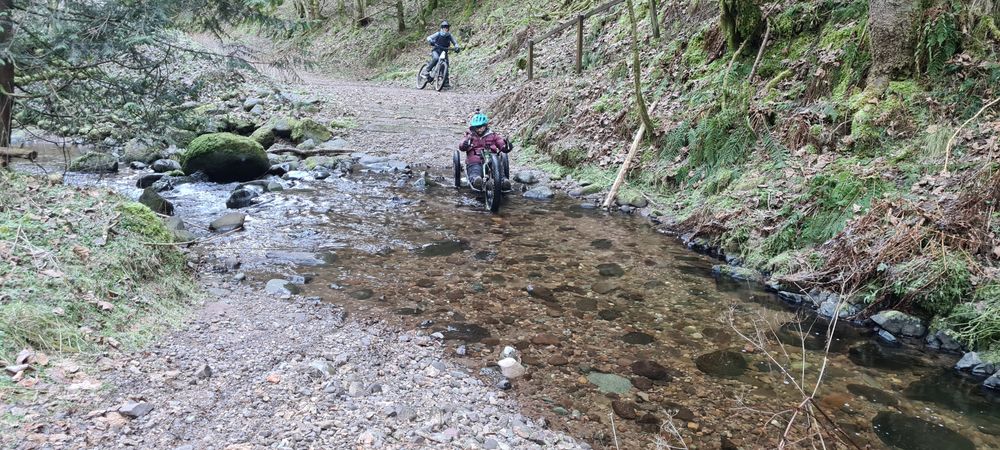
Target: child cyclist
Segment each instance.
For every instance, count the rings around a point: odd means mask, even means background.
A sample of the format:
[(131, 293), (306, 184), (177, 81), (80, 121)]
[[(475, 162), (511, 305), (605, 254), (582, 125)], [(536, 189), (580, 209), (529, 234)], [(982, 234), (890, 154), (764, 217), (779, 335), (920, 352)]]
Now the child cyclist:
[[(513, 148), (513, 144), (488, 128), (489, 120), (487, 115), (477, 112), (470, 121), (469, 129), (458, 149), (466, 153), (466, 159), (467, 175), (470, 185), (480, 191), (483, 187), (482, 173), (484, 160), (484, 151), (489, 148), (495, 152), (509, 153)], [(501, 183), (504, 191), (511, 189), (510, 179), (504, 178)]]

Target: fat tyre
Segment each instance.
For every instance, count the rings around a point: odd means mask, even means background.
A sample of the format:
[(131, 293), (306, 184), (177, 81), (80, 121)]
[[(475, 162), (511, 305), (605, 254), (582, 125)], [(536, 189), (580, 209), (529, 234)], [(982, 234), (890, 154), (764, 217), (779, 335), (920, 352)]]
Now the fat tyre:
[(453, 154), (454, 176), (455, 188), (461, 188), (461, 177), (462, 167), (461, 162), (460, 153), (457, 149)]

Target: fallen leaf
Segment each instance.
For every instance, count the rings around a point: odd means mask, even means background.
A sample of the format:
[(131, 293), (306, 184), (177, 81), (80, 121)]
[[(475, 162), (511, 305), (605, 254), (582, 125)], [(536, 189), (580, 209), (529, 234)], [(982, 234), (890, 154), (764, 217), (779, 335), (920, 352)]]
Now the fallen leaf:
[(100, 300), (98, 300), (94, 302), (101, 310), (106, 311), (111, 311), (114, 307), (114, 305), (106, 301)]
[(36, 353), (35, 356), (34, 360), (36, 365), (43, 366), (47, 366), (49, 362), (49, 358), (46, 354), (42, 353)]
[(85, 262), (89, 261), (90, 254), (90, 250), (80, 245), (75, 245), (72, 250), (76, 254), (78, 258)]
[(42, 270), (40, 273), (51, 278), (63, 278), (64, 274), (61, 272), (57, 270), (51, 269), (45, 269), (47, 270)]
[(31, 388), (35, 386), (38, 382), (39, 380), (36, 378), (25, 378), (18, 382), (17, 381), (18, 386), (22, 387), (23, 388)]
[(35, 354), (33, 350), (28, 349), (24, 349), (19, 352), (15, 358), (15, 364), (17, 365), (30, 363), (32, 358)]

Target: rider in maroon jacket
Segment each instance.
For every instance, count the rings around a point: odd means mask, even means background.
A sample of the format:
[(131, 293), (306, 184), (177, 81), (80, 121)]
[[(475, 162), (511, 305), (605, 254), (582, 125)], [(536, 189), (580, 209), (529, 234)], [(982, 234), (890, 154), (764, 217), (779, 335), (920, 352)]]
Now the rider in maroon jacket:
[[(482, 173), (483, 167), (483, 151), (488, 148), (500, 152), (509, 153), (513, 147), (508, 141), (488, 128), (489, 118), (484, 114), (476, 113), (471, 120), (469, 129), (466, 133), (463, 141), (458, 149), (466, 153), (467, 176), (470, 183), (475, 189), (483, 189)], [(510, 180), (505, 178), (502, 182), (502, 188), (509, 191), (511, 187)]]

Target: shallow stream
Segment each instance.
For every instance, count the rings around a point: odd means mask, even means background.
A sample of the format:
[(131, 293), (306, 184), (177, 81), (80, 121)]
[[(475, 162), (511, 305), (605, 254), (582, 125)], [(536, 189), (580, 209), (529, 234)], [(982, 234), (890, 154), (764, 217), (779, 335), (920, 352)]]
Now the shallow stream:
[[(239, 259), (251, 282), (261, 286), (270, 278), (303, 276), (302, 294), (345, 305), (355, 317), (373, 316), (445, 335), (444, 351), (475, 371), (495, 363), (505, 345), (518, 348), (529, 375), (515, 380), (513, 390), (529, 414), (545, 416), (554, 428), (563, 429), (599, 448), (613, 448), (615, 434), (624, 448), (657, 448), (657, 443), (679, 446), (669, 427), (676, 427), (688, 446), (760, 448), (779, 439), (789, 415), (774, 415), (796, 407), (803, 399), (795, 384), (810, 392), (821, 369), (827, 324), (806, 312), (795, 311), (759, 286), (712, 277), (713, 259), (693, 252), (641, 219), (603, 213), (563, 197), (544, 203), (512, 196), (499, 215), (490, 215), (468, 191), (443, 186), (418, 190), (403, 176), (358, 171), (346, 177), (304, 182), (283, 181), (286, 190), (262, 195), (261, 203), (241, 210), (248, 215), (245, 231), (213, 237), (206, 225), (226, 211), (225, 200), (235, 185), (185, 184), (163, 193), (196, 236), (212, 237), (195, 250), (220, 262)], [(959, 356), (881, 346), (868, 330), (841, 325), (835, 334), (816, 403), (859, 447), (917, 449), (1000, 448), (1000, 404), (950, 369)], [(106, 185), (137, 199), (134, 183), (140, 173), (126, 169), (111, 178), (68, 174), (67, 183)], [(757, 332), (767, 335), (767, 349), (797, 378), (794, 384), (740, 333), (753, 339)], [(618, 411), (612, 428), (612, 402)]]

